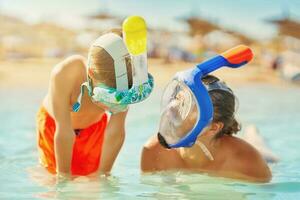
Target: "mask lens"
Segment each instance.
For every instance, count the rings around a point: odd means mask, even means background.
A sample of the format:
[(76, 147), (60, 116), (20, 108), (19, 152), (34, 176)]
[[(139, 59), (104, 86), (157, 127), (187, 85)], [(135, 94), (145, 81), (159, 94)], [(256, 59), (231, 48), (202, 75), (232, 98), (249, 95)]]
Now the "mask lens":
[(191, 108), (192, 102), (192, 97), (190, 92), (189, 92), (184, 84), (176, 80), (173, 80), (166, 88), (163, 95), (161, 105), (161, 111), (163, 112), (167, 109), (173, 109), (182, 120), (184, 120), (187, 116)]
[(164, 139), (167, 144), (175, 144), (189, 133), (196, 125), (199, 114), (198, 107), (194, 96), (190, 89), (184, 83), (177, 80), (173, 80), (166, 88), (163, 95), (161, 105), (161, 115), (159, 133)]

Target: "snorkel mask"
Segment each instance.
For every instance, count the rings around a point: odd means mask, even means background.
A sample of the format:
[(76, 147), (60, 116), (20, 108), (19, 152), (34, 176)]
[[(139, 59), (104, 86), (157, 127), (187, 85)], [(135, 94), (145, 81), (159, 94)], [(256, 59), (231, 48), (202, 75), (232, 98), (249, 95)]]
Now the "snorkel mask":
[(224, 66), (235, 68), (240, 67), (249, 62), (253, 56), (251, 49), (244, 45), (240, 45), (197, 65), (195, 68), (180, 72), (178, 72), (170, 83), (166, 86), (162, 99), (161, 106), (162, 110), (158, 138), (159, 141), (165, 148), (191, 147), (195, 143), (197, 138), (205, 128), (213, 120), (213, 105), (208, 92), (217, 89), (233, 93), (224, 83), (217, 81), (212, 83), (207, 86), (202, 83), (201, 79), (208, 74)]
[[(146, 26), (145, 21), (140, 17), (134, 16), (126, 19), (123, 24), (123, 32), (124, 40), (116, 34), (112, 33), (108, 33), (98, 38), (91, 46), (101, 47), (112, 57), (114, 64), (116, 84), (116, 88), (109, 87), (104, 84), (93, 84), (91, 77), (94, 73), (90, 61), (91, 55), (88, 56), (88, 74), (87, 79), (89, 80), (81, 85), (81, 93), (76, 104), (73, 106), (73, 110), (78, 111), (80, 107), (81, 98), (84, 91), (84, 87), (88, 88), (88, 93), (94, 103), (101, 103), (108, 107), (111, 113), (118, 113), (126, 110), (128, 105), (140, 102), (146, 99), (152, 91), (153, 87), (153, 77), (148, 73), (147, 66), (146, 32)], [(126, 63), (127, 58), (131, 59), (133, 83), (131, 88), (128, 88), (128, 81)], [(139, 35), (135, 34), (139, 32)]]

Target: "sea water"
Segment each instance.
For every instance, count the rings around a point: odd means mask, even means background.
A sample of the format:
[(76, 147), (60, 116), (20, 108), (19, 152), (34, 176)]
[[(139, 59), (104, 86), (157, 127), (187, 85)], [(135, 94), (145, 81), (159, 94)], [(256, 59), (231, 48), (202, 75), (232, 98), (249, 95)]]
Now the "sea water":
[(159, 120), (159, 108), (162, 89), (156, 88), (151, 97), (144, 102), (130, 107), (126, 127), (126, 140), (114, 165), (111, 176), (107, 177), (79, 177), (71, 182), (60, 184), (55, 184), (55, 178), (44, 171), (38, 164), (38, 154), (36, 146), (35, 117), (36, 112), (46, 91), (45, 89), (8, 89), (2, 88), (0, 94), (0, 122), (1, 126), (0, 135), (0, 199), (142, 199), (265, 199), (300, 199), (300, 87), (293, 86), (289, 87), (256, 84), (254, 85), (246, 85), (233, 88), (239, 100), (239, 104), (237, 114), (244, 127), (250, 124), (255, 124), (273, 152), (281, 158), (279, 163), (270, 165), (273, 175), (272, 182), (265, 184), (256, 184), (221, 178), (207, 176), (203, 174), (180, 172), (166, 172), (151, 174), (141, 174), (140, 169), (140, 156), (143, 145), (151, 135), (156, 134)]

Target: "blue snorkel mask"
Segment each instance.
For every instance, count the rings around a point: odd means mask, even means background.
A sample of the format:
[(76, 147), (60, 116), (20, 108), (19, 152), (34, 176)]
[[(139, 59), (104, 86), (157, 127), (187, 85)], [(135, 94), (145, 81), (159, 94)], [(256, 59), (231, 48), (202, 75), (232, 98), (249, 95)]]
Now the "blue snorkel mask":
[(160, 143), (167, 148), (190, 147), (195, 143), (197, 138), (201, 133), (211, 122), (213, 118), (213, 105), (208, 92), (212, 90), (222, 90), (233, 93), (224, 83), (218, 81), (207, 85), (207, 86), (202, 83), (201, 79), (205, 76), (221, 67), (225, 66), (233, 68), (237, 68), (249, 62), (253, 56), (252, 52), (247, 46), (240, 45), (208, 60), (196, 66), (195, 68), (180, 72), (179, 71), (165, 89), (162, 99), (161, 109), (162, 109), (158, 138)]
[(131, 88), (129, 88), (127, 73), (126, 60), (128, 58), (132, 58), (132, 55), (130, 55), (124, 42), (122, 38), (116, 34), (112, 33), (108, 33), (100, 37), (94, 42), (92, 46), (97, 47), (101, 47), (111, 56), (114, 61), (115, 74), (116, 84), (116, 88), (109, 87), (102, 83), (98, 84), (93, 83), (91, 76), (93, 76), (94, 71), (93, 68), (93, 63), (91, 63), (91, 55), (88, 56), (88, 64), (87, 81), (81, 85), (81, 92), (77, 100), (77, 102), (73, 107), (73, 111), (77, 112), (80, 108), (81, 104), (81, 99), (86, 87), (89, 95), (94, 103), (99, 103), (105, 105), (112, 114), (120, 112), (126, 111), (129, 104), (134, 104), (140, 102), (144, 100), (151, 94), (153, 87), (153, 79), (152, 75), (148, 73), (146, 64), (147, 66), (146, 58), (144, 58), (144, 62), (135, 62), (132, 66), (132, 75), (133, 83)]

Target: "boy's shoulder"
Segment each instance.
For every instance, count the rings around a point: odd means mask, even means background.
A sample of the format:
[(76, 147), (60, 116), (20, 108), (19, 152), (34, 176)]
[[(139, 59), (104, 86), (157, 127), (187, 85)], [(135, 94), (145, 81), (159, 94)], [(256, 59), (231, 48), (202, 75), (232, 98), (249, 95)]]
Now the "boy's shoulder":
[(73, 55), (64, 59), (64, 60), (59, 63), (55, 65), (51, 73), (51, 77), (59, 77), (61, 76), (65, 78), (65, 79), (74, 77), (75, 79), (76, 75), (85, 74), (86, 72), (86, 68), (85, 59), (83, 56), (77, 55)]

